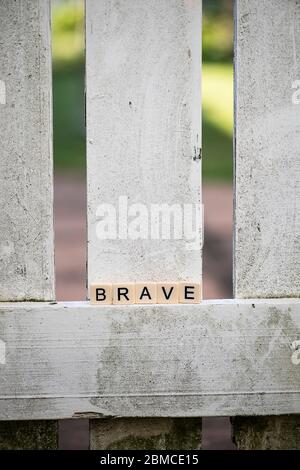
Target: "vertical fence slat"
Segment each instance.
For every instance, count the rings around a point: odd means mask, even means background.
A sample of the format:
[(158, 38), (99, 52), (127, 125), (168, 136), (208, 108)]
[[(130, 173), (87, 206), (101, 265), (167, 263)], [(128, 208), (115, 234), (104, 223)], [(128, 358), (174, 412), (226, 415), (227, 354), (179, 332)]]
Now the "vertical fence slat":
[[(235, 295), (239, 298), (272, 297), (299, 297), (300, 293), (300, 160), (299, 156), (300, 140), (300, 108), (293, 98), (295, 81), (300, 79), (300, 3), (295, 0), (284, 2), (277, 0), (262, 1), (258, 0), (237, 0), (235, 15), (236, 30), (235, 51), (235, 147)], [(299, 440), (300, 418), (275, 417), (259, 418), (238, 418), (234, 420), (234, 436), (239, 448), (293, 448)]]
[[(87, 162), (88, 192), (88, 282), (165, 281), (190, 280), (201, 281), (201, 248), (191, 249), (187, 240), (157, 240), (145, 239), (131, 240), (124, 237), (124, 223), (116, 239), (98, 239), (97, 224), (100, 218), (99, 204), (111, 204), (117, 209), (117, 217), (127, 215), (119, 210), (119, 203), (143, 203), (149, 211), (150, 204), (200, 204), (201, 164), (201, 121), (200, 98), (201, 38), (201, 0), (150, 0), (146, 2), (138, 0), (89, 0), (86, 4), (86, 31), (87, 53), (86, 77), (87, 89)], [(165, 436), (170, 428), (170, 419), (145, 422), (148, 428), (147, 437), (162, 435), (159, 442), (166, 442)], [(119, 448), (135, 446), (137, 430), (135, 423), (131, 426), (121, 420), (116, 424), (126, 430), (118, 444)], [(101, 448), (104, 444), (96, 435), (102, 435), (101, 420), (91, 422), (91, 442), (93, 448)], [(115, 440), (113, 433), (107, 441), (108, 447)], [(198, 425), (200, 447), (201, 419)], [(196, 433), (192, 425), (190, 433)], [(138, 445), (143, 446), (142, 438)]]
[(52, 150), (51, 67), (49, 13), (50, 3), (46, 0), (35, 2), (20, 0), (9, 2), (0, 0), (0, 52), (1, 58), (0, 79), (5, 85), (5, 104), (0, 104), (1, 149), (0, 154), (0, 209), (1, 213), (0, 228), (1, 239), (0, 244), (0, 300), (50, 300), (54, 298), (53, 228), (52, 211)]
[(236, 0), (236, 48), (235, 53), (236, 77), (236, 119), (235, 204), (235, 293), (237, 298), (262, 297), (298, 297), (300, 293), (300, 244), (299, 240), (300, 220), (300, 161), (299, 154), (300, 136), (299, 105), (293, 104), (293, 94), (296, 90), (292, 88), (295, 80), (300, 79), (300, 41), (298, 37), (300, 29), (300, 5), (296, 0), (287, 2), (272, 0), (267, 2)]
[[(11, 2), (0, 0), (0, 128), (1, 138), (0, 161), (0, 301), (50, 300), (54, 298), (54, 273), (52, 187), (52, 99), (51, 76), (50, 13), (50, 0), (18, 0)], [(0, 448), (52, 448), (56, 446), (57, 438), (57, 422), (0, 422)]]

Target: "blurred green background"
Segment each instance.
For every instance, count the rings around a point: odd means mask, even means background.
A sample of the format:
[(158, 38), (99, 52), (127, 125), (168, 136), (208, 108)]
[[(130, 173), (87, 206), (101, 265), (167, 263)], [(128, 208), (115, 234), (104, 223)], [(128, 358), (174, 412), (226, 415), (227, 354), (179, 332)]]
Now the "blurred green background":
[[(232, 0), (203, 0), (203, 60), (202, 83), (203, 123), (203, 181), (231, 181), (232, 175), (232, 139), (233, 117), (233, 78), (232, 55), (233, 33)], [(54, 153), (55, 167), (58, 171), (71, 170), (83, 171), (85, 167), (85, 133), (84, 116), (85, 112), (84, 93), (84, 4), (83, 0), (52, 0), (52, 21), (53, 85), (54, 123)]]

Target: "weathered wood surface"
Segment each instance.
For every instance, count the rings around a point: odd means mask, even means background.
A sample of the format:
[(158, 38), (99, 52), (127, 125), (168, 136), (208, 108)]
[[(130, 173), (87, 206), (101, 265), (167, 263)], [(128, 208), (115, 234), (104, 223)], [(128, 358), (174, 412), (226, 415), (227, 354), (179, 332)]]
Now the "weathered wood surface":
[[(118, 214), (118, 201), (120, 196), (128, 197), (128, 207), (134, 203), (143, 203), (150, 212), (150, 204), (201, 204), (200, 186), (201, 182), (201, 113), (200, 90), (201, 46), (201, 1), (151, 0), (144, 2), (137, 0), (89, 0), (86, 4), (86, 33), (87, 135), (88, 221), (88, 282), (169, 281), (188, 280), (201, 281), (201, 240), (196, 249), (189, 250), (189, 241), (182, 239), (150, 240), (150, 223), (147, 239), (126, 239), (124, 234), (114, 240), (98, 240), (96, 232), (97, 224), (101, 218), (97, 210), (99, 204), (107, 203), (115, 205)], [(135, 218), (132, 211), (128, 221)]]
[(299, 413), (300, 409), (300, 300), (281, 299), (277, 301), (205, 301), (200, 305), (118, 306), (94, 307), (86, 303), (64, 303), (55, 305), (34, 303), (0, 305), (0, 339), (6, 343), (6, 363), (1, 365), (0, 396), (0, 419), (43, 419), (87, 417), (186, 417)]
[(0, 76), (2, 95), (0, 102), (0, 133), (1, 137), (0, 166), (0, 301), (25, 300), (50, 300), (54, 298), (53, 226), (52, 201), (52, 112), (50, 26), (50, 0), (40, 0), (33, 2), (29, 0), (6, 1), (0, 0), (0, 55), (1, 59)]
[[(95, 282), (176, 281), (182, 280), (200, 282), (202, 270), (201, 243), (202, 222), (201, 217), (198, 229), (198, 243), (194, 243), (186, 237), (175, 238), (171, 216), (169, 239), (149, 237), (155, 226), (151, 221), (151, 204), (166, 204), (172, 212), (173, 204), (181, 212), (182, 220), (181, 228), (184, 228), (183, 215), (184, 204), (191, 204), (195, 210), (201, 204), (201, 109), (200, 94), (201, 56), (201, 0), (186, 1), (182, 0), (149, 0), (145, 2), (138, 0), (89, 0), (86, 4), (86, 65), (87, 129), (88, 285)], [(148, 231), (135, 240), (126, 235), (127, 230), (118, 224), (116, 238), (102, 240), (97, 237), (97, 225), (101, 217), (98, 205), (109, 203), (115, 208), (118, 222), (127, 219), (129, 223), (143, 217), (142, 228), (148, 223)], [(129, 441), (129, 436), (136, 436), (137, 430), (129, 427), (127, 422), (117, 424), (128, 431), (128, 439), (123, 438), (124, 447), (135, 448), (136, 440)], [(102, 436), (101, 423), (95, 423), (91, 428), (91, 441), (96, 449), (96, 436)], [(152, 428), (148, 420), (148, 437), (140, 447), (146, 446), (150, 435), (156, 440), (157, 434), (157, 425)], [(119, 206), (121, 196), (129, 208), (120, 212)], [(162, 217), (157, 214), (154, 218), (160, 229)], [(201, 435), (201, 420), (199, 419), (199, 435)], [(165, 422), (161, 421), (161, 429), (165, 429)], [(132, 204), (143, 204), (142, 209)], [(99, 449), (104, 444), (99, 440)]]
[(236, 0), (235, 96), (235, 140), (236, 144), (235, 175), (236, 196), (235, 207), (235, 294), (237, 298), (300, 297), (300, 160), (299, 156), (300, 134), (299, 105), (293, 104), (292, 98), (294, 91), (292, 85), (295, 80), (300, 78), (300, 44), (299, 40), (300, 20), (300, 6), (298, 1), (292, 0), (285, 2), (278, 0), (270, 0), (266, 2), (259, 0)]
[[(54, 298), (53, 206), (52, 165), (52, 116), (50, 0), (24, 0), (10, 1), (0, 0), (0, 133), (1, 137), (0, 164), (0, 301), (37, 300), (50, 300)], [(44, 449), (57, 447), (57, 422), (29, 422), (15, 423), (11, 421), (0, 423), (0, 449)], [(25, 418), (32, 419), (29, 413)], [(15, 419), (21, 418), (15, 415)]]
[[(235, 54), (235, 138), (236, 144), (235, 167), (235, 293), (238, 298), (271, 297), (300, 297), (300, 160), (299, 156), (300, 136), (299, 106), (293, 101), (294, 83), (300, 77), (300, 46), (299, 37), (300, 4), (295, 0), (284, 2), (277, 0), (262, 1), (258, 0), (237, 0), (235, 16), (236, 27)], [(299, 417), (279, 417), (270, 416), (262, 418), (236, 418), (233, 423), (233, 438), (240, 449), (286, 449), (299, 448)], [(286, 401), (292, 401), (291, 395)]]

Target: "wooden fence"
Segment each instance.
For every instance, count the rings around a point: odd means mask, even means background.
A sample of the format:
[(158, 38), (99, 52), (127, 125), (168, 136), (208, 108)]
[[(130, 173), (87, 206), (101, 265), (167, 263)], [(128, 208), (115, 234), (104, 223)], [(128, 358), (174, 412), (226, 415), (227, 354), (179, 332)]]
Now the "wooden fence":
[[(235, 10), (235, 163), (234, 300), (208, 301), (192, 305), (91, 306), (88, 302), (55, 303), (54, 281), (52, 157), (52, 116), (50, 0), (0, 0), (0, 209), (0, 346), (0, 448), (56, 448), (58, 418), (90, 418), (90, 440), (92, 449), (195, 449), (201, 447), (201, 416), (233, 416), (233, 435), (239, 448), (300, 448), (300, 277), (300, 109), (293, 101), (293, 83), (300, 78), (299, 0), (237, 0)], [(201, 0), (86, 0), (86, 38), (88, 273), (87, 284), (102, 282), (201, 280), (201, 249), (188, 251), (185, 240), (97, 240), (97, 207), (102, 202), (117, 203), (119, 196), (127, 195), (131, 203), (201, 203)]]

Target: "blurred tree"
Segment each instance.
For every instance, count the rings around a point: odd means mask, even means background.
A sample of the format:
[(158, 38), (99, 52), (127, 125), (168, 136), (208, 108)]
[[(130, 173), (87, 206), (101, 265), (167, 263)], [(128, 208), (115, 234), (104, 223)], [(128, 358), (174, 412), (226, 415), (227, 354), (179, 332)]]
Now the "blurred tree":
[(204, 0), (203, 5), (203, 60), (208, 62), (232, 61), (232, 49), (233, 23), (232, 19), (233, 13), (233, 0)]
[(54, 126), (54, 162), (57, 170), (71, 170), (82, 171), (85, 167), (85, 117), (84, 72), (84, 0), (53, 0), (52, 5), (52, 45), (53, 67), (53, 104)]
[(202, 87), (203, 122), (203, 180), (231, 180), (233, 168), (233, 147), (232, 143), (233, 123), (233, 69), (232, 65), (233, 55), (233, 0), (203, 0), (203, 46), (202, 50), (203, 60)]
[(54, 70), (60, 67), (65, 68), (69, 65), (73, 65), (84, 61), (84, 4), (83, 0), (54, 0), (52, 3), (52, 50)]

